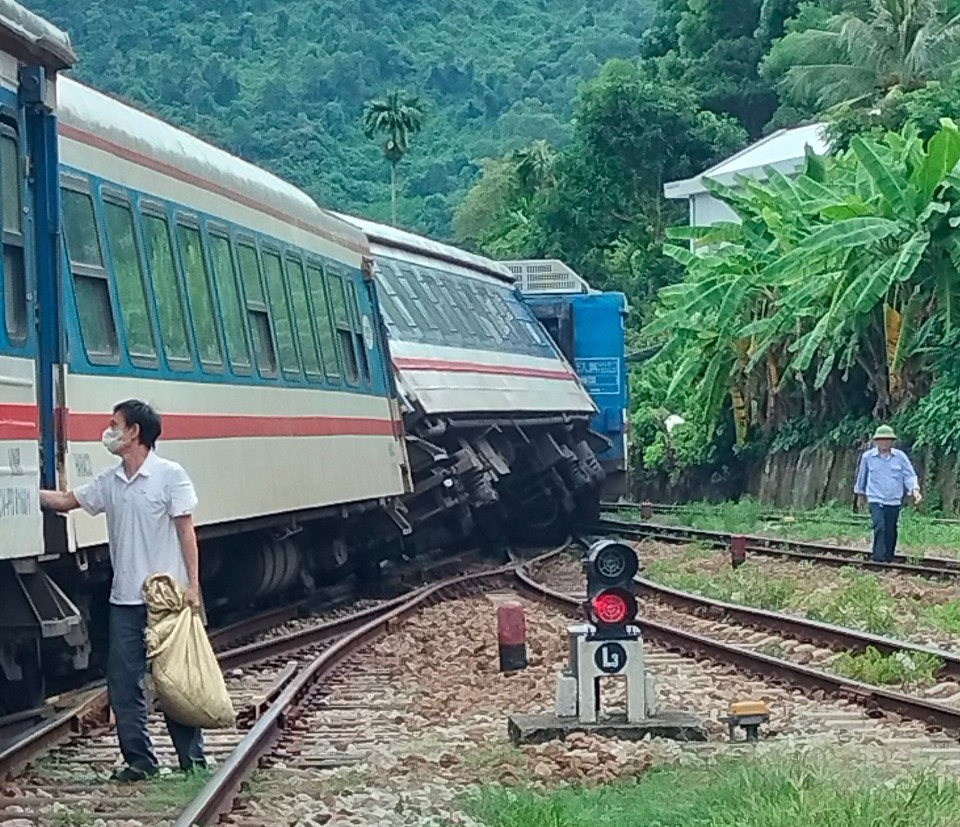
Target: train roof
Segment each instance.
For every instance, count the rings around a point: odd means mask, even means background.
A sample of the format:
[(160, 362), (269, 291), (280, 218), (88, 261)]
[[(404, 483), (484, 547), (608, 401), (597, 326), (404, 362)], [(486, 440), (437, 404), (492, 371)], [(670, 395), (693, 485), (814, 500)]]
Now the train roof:
[(512, 286), (517, 280), (511, 270), (499, 262), (425, 237), (405, 230), (346, 214), (334, 213), (340, 218), (361, 230), (368, 238), (372, 244), (419, 255), (472, 269), (494, 277)]
[(29, 58), (37, 61), (48, 68), (56, 70), (65, 69), (73, 65), (77, 59), (68, 35), (49, 22), (12, 0), (0, 0), (0, 49), (10, 52), (20, 58)]
[(275, 175), (131, 105), (69, 78), (63, 77), (58, 80), (58, 105), (61, 135), (88, 143), (93, 139), (97, 147), (109, 152), (119, 152), (150, 160), (152, 164), (173, 177), (185, 178), (202, 187), (234, 200), (255, 204), (305, 230), (319, 234), (353, 249), (368, 251), (368, 245), (362, 232), (323, 209), (305, 192)]

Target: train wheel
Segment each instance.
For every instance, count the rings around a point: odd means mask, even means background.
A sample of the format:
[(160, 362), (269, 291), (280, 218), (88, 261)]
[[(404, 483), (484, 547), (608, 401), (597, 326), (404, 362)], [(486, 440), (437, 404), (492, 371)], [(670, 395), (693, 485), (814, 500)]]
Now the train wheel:
[(0, 705), (7, 714), (34, 708), (41, 705), (45, 699), (46, 683), (39, 651), (36, 645), (28, 644), (19, 648), (12, 654), (22, 676), (19, 680), (9, 680), (0, 676)]
[(527, 506), (523, 512), (514, 514), (511, 524), (513, 538), (527, 545), (537, 546), (561, 542), (568, 533), (568, 518), (564, 513), (557, 498), (542, 497)]

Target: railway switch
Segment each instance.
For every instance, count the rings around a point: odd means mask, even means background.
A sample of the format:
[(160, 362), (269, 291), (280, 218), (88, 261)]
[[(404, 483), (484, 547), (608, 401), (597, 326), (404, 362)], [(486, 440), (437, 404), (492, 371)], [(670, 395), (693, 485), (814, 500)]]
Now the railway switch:
[(501, 672), (508, 673), (524, 669), (528, 666), (525, 617), (523, 605), (514, 601), (501, 603), (497, 610), (499, 664)]
[(728, 724), (730, 740), (736, 740), (736, 731), (738, 727), (743, 729), (748, 742), (758, 742), (760, 725), (768, 722), (770, 716), (768, 704), (763, 701), (739, 701), (730, 704), (727, 718), (720, 719)]

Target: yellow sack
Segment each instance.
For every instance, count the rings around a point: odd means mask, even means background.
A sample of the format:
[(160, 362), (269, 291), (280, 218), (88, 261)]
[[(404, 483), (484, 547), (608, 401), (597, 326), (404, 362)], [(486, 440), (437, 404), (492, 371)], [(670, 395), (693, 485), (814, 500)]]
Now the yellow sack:
[(146, 634), (147, 655), (158, 700), (161, 707), (172, 719), (185, 725), (207, 729), (228, 728), (235, 725), (235, 713), (217, 660), (206, 634), (201, 617), (184, 603), (184, 590), (172, 577), (166, 574), (153, 574), (144, 582), (143, 593), (148, 609), (148, 624)]

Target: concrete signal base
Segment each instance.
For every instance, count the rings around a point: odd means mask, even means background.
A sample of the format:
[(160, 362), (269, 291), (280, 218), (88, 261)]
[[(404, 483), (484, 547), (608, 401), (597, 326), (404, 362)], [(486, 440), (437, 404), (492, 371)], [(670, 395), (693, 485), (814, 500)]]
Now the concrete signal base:
[(606, 717), (596, 723), (584, 723), (575, 718), (559, 718), (554, 713), (538, 714), (519, 714), (508, 716), (508, 735), (513, 745), (538, 744), (566, 737), (575, 733), (587, 733), (633, 741), (638, 741), (648, 737), (657, 737), (680, 741), (707, 741), (707, 733), (702, 720), (694, 715), (682, 712), (663, 712), (639, 722), (628, 722), (624, 714)]
[[(638, 628), (630, 626), (623, 635), (613, 638), (596, 636), (596, 627), (589, 624), (577, 624), (568, 627), (569, 660), (557, 676), (556, 708), (552, 714), (516, 714), (508, 717), (508, 734), (514, 745), (542, 743), (576, 733), (591, 733), (630, 740), (658, 737), (682, 741), (707, 741), (707, 734), (702, 719), (686, 712), (662, 712), (657, 708), (655, 678), (646, 671), (642, 637)], [(626, 680), (626, 710), (621, 714), (602, 714), (600, 693), (602, 678), (617, 676)]]

